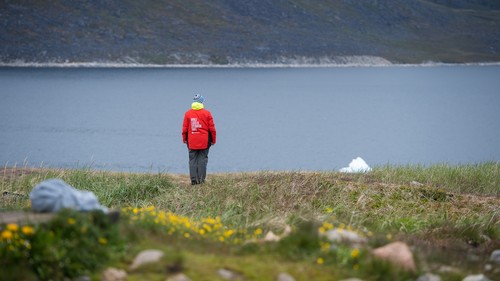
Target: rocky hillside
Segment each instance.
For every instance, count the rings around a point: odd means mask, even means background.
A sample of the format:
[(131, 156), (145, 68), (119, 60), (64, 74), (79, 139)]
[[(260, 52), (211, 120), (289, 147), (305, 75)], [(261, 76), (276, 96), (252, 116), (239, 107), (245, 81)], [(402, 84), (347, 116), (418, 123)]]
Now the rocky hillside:
[(375, 57), (382, 58), (394, 63), (420, 63), (429, 61), (457, 63), (464, 62), (500, 62), (500, 2), (484, 0), (405, 0), (366, 1), (248, 0), (243, 1), (225, 0), (202, 1), (198, 0), (91, 0), (81, 1), (59, 0), (0, 0), (0, 60), (4, 63), (20, 62), (115, 62), (157, 64), (215, 64), (244, 63), (341, 62), (352, 56)]

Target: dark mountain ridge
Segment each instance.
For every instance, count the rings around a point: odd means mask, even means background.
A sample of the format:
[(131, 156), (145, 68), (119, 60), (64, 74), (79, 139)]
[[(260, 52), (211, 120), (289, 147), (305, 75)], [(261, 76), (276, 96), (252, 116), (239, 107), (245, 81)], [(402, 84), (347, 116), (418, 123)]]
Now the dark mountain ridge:
[(469, 0), (449, 1), (445, 0), (365, 1), (248, 0), (244, 1), (224, 0), (201, 1), (197, 0), (146, 0), (142, 1), (124, 0), (94, 0), (80, 1), (58, 0), (27, 0), (15, 1), (1, 0), (0, 5), (0, 61), (7, 63), (20, 62), (111, 62), (153, 64), (212, 64), (308, 62), (313, 63), (338, 62), (346, 58), (359, 56), (380, 57), (394, 63), (421, 63), (429, 61), (452, 63), (477, 62), (500, 62), (500, 1)]

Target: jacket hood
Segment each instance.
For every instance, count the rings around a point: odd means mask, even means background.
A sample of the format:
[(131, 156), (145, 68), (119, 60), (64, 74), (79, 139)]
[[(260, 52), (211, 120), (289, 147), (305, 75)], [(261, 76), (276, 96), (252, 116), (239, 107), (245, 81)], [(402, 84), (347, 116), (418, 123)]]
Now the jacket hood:
[(197, 102), (193, 102), (191, 107), (192, 107), (193, 110), (200, 110), (204, 108), (204, 105), (201, 103)]

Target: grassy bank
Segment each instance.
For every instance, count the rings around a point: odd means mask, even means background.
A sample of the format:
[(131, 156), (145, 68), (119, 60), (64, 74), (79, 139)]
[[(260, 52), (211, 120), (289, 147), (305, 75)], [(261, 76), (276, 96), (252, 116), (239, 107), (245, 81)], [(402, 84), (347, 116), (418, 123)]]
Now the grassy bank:
[[(439, 265), (453, 266), (473, 271), (479, 269), (493, 249), (500, 249), (500, 163), (483, 164), (454, 166), (442, 165), (430, 166), (378, 167), (366, 174), (348, 174), (333, 172), (273, 172), (210, 174), (206, 185), (191, 186), (186, 175), (115, 173), (91, 170), (73, 170), (6, 168), (0, 171), (0, 190), (6, 192), (1, 205), (2, 210), (28, 210), (30, 206), (27, 196), (35, 185), (48, 178), (60, 178), (76, 188), (94, 192), (102, 204), (113, 209), (154, 207), (159, 211), (169, 212), (195, 221), (218, 217), (223, 225), (229, 229), (244, 229), (251, 233), (257, 229), (281, 233), (287, 224), (295, 229), (305, 221), (320, 224), (327, 221), (373, 235), (370, 241), (373, 247), (393, 239), (404, 241), (413, 247), (417, 257), (420, 257), (419, 270), (431, 270)], [(267, 251), (264, 258), (255, 256), (260, 250), (252, 250), (250, 254), (231, 259), (237, 263), (245, 260), (246, 267), (255, 270), (265, 265), (271, 251)], [(205, 270), (204, 261), (210, 263), (227, 261), (186, 249), (185, 255), (198, 264), (201, 271)], [(315, 274), (334, 274), (331, 268), (320, 268)], [(286, 259), (279, 266), (284, 268), (297, 266)], [(311, 263), (306, 257), (295, 261), (306, 267)], [(159, 236), (149, 241), (141, 241), (138, 245), (154, 243)], [(367, 280), (384, 280), (365, 276), (361, 274)], [(376, 276), (373, 270), (365, 275)], [(274, 248), (272, 252), (283, 252)], [(471, 262), (470, 255), (476, 257)]]

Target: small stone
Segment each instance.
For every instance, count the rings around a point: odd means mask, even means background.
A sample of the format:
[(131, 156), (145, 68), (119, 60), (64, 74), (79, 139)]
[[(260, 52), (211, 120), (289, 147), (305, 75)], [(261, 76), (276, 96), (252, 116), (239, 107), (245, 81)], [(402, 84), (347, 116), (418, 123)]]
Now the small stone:
[(470, 275), (464, 278), (462, 281), (492, 281), (486, 277), (482, 274), (477, 274), (479, 275)]
[(401, 242), (394, 242), (378, 248), (372, 251), (373, 255), (379, 258), (387, 260), (396, 265), (398, 265), (407, 270), (411, 271), (415, 271), (416, 267), (411, 250), (409, 248), (405, 243)]
[(433, 273), (426, 273), (418, 278), (417, 281), (441, 281), (441, 280), (440, 276), (432, 274)]
[(484, 267), (484, 270), (487, 271), (491, 271), (493, 268), (494, 267), (490, 264), (486, 264)]
[(278, 242), (280, 239), (280, 237), (275, 234), (271, 231), (269, 231), (265, 236), (263, 240), (266, 242)]
[(419, 187), (423, 186), (423, 184), (419, 182), (415, 181), (413, 181), (409, 184), (412, 186)]
[(237, 280), (241, 279), (241, 275), (237, 273), (227, 269), (219, 269), (218, 272), (219, 276), (224, 279), (229, 280)]
[(141, 266), (145, 264), (158, 262), (163, 256), (164, 254), (162, 251), (158, 250), (145, 250), (141, 252), (135, 257), (135, 258), (131, 266), (130, 267), (131, 270), (134, 270)]
[(166, 281), (191, 281), (185, 274), (181, 273), (176, 273), (178, 274), (173, 275), (166, 279)]
[(498, 250), (494, 250), (491, 255), (489, 260), (494, 263), (496, 264), (500, 264), (500, 250), (496, 249)]
[(123, 281), (126, 279), (127, 275), (127, 273), (123, 270), (118, 269), (114, 268), (109, 268), (105, 270), (102, 275), (101, 281)]
[(277, 278), (276, 280), (279, 281), (295, 281), (295, 280), (292, 276), (287, 273), (280, 273)]
[(343, 242), (351, 244), (364, 244), (367, 242), (366, 238), (362, 237), (356, 233), (355, 232), (343, 229), (332, 229), (321, 235), (325, 236), (330, 242)]
[(462, 272), (459, 269), (449, 266), (444, 265), (442, 266), (437, 270), (442, 273), (448, 273), (459, 274)]

